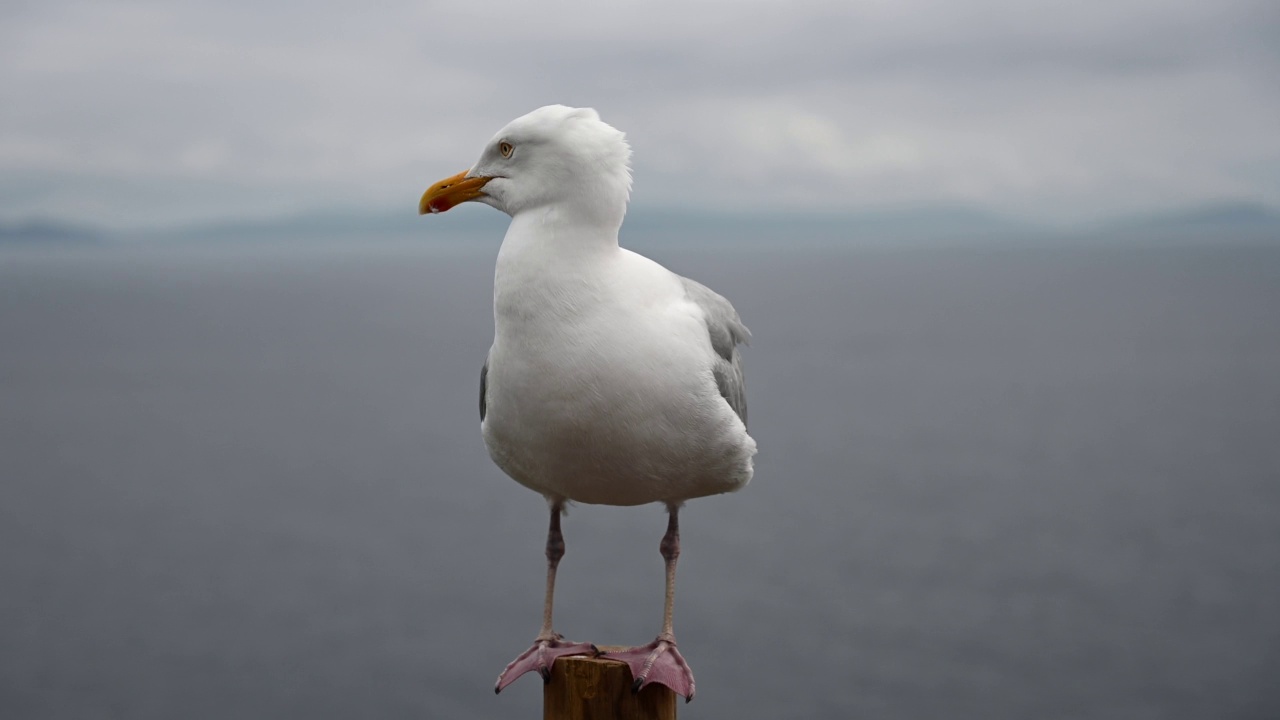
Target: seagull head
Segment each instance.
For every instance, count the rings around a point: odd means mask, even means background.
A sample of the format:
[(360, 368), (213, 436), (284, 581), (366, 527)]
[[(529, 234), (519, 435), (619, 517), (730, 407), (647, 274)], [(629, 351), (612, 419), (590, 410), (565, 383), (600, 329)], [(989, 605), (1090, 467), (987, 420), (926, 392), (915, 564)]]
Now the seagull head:
[(423, 194), (419, 206), (420, 214), (444, 212), (463, 202), (476, 201), (492, 206), (514, 217), (523, 212), (552, 207), (596, 219), (622, 221), (631, 186), (629, 162), (631, 151), (623, 133), (602, 121), (594, 109), (547, 105), (510, 122), (487, 143), (475, 164), (469, 169), (435, 183)]

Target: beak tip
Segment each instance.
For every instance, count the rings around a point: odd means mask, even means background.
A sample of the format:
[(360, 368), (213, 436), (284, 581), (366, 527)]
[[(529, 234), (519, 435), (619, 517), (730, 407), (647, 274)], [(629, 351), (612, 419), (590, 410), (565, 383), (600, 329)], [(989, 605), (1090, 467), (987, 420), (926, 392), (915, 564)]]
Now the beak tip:
[(422, 196), (419, 203), (419, 215), (434, 214), (445, 212), (462, 203), (481, 198), (485, 195), (480, 189), (492, 178), (486, 177), (467, 177), (468, 170), (435, 183)]

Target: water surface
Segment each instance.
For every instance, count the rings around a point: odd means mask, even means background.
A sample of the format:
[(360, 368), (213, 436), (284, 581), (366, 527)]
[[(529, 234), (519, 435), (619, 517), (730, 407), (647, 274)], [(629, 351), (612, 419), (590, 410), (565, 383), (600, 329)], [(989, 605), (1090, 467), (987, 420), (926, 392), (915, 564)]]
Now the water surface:
[[(700, 690), (684, 718), (1274, 718), (1280, 715), (1280, 247), (973, 247), (709, 251), (658, 248), (658, 259), (731, 297), (756, 336), (746, 356), (752, 431), (761, 446), (755, 481), (741, 494), (692, 502), (685, 512), (676, 629)], [(7, 718), (171, 718), (532, 717), (538, 712), (540, 683), (528, 677), (495, 699), (490, 689), (499, 669), (533, 639), (541, 615), (543, 500), (502, 476), (483, 451), (476, 413), (477, 376), (491, 337), (492, 245), (371, 244), (345, 246), (114, 248), (0, 253), (0, 716)], [(556, 624), (570, 638), (606, 644), (646, 643), (657, 632), (662, 603), (661, 509), (579, 507), (568, 516)]]

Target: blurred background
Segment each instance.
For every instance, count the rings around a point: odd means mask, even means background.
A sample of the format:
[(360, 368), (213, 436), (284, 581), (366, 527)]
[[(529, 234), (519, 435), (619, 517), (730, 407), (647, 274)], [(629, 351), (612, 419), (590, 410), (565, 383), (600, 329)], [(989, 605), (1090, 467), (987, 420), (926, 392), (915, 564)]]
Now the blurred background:
[[(675, 622), (700, 690), (684, 717), (1280, 718), (1280, 168), (1280, 9), (1271, 2), (906, 2), (403, 3), (5, 2), (0, 14), (0, 718), (531, 717), (541, 686), (528, 678), (493, 698), (492, 679), (537, 633), (544, 578), (545, 505), (490, 464), (474, 412), (479, 370), (492, 336), (491, 276), (506, 217), (479, 205), (418, 219), (416, 200), (429, 183), (468, 167), (498, 127), (544, 103), (591, 106), (630, 137), (636, 186), (622, 242), (729, 296), (756, 337), (745, 358), (758, 474), (745, 491), (688, 506)], [(657, 632), (662, 609), (661, 509), (579, 506), (566, 518), (556, 626), (573, 640), (641, 645)]]

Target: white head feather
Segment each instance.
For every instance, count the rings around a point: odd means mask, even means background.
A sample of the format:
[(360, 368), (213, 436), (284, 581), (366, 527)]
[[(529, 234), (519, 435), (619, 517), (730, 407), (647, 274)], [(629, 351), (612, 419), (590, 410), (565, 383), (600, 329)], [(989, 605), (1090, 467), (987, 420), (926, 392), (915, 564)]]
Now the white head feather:
[(512, 121), (493, 137), (466, 176), (491, 178), (483, 188), (484, 196), (477, 199), (514, 217), (523, 212), (554, 206), (561, 211), (598, 220), (621, 222), (631, 190), (630, 148), (623, 133), (602, 121), (594, 109), (551, 105), (540, 108)]

